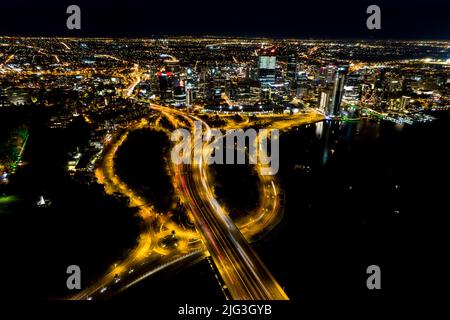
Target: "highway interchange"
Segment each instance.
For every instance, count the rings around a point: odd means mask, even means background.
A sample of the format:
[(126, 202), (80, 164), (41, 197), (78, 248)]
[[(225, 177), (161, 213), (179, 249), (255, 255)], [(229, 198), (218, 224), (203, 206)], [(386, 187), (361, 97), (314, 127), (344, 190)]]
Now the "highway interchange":
[[(209, 131), (209, 125), (189, 111), (155, 104), (148, 101), (143, 101), (155, 112), (147, 119), (142, 119), (114, 133), (104, 150), (103, 155), (97, 164), (95, 174), (98, 182), (104, 185), (105, 190), (108, 194), (119, 193), (128, 198), (130, 207), (136, 207), (144, 225), (143, 231), (138, 240), (136, 247), (128, 252), (127, 257), (111, 266), (106, 275), (88, 287), (67, 299), (80, 300), (105, 299), (126, 289), (144, 279), (164, 270), (188, 266), (208, 257), (214, 262), (225, 297), (236, 300), (284, 300), (289, 299), (284, 290), (250, 246), (250, 242), (263, 236), (275, 227), (282, 219), (281, 192), (275, 176), (261, 174), (261, 165), (256, 166), (259, 184), (260, 199), (257, 210), (236, 221), (232, 221), (229, 214), (219, 203), (214, 195), (209, 166), (200, 160), (190, 164), (172, 164), (168, 169), (177, 194), (195, 225), (195, 230), (188, 229), (173, 222), (167, 213), (156, 212), (149, 199), (145, 199), (121, 180), (114, 170), (114, 156), (131, 131), (146, 128), (163, 131), (169, 136), (171, 132), (160, 123), (163, 117), (175, 128), (185, 128), (193, 131), (193, 121), (201, 121), (203, 130)], [(258, 125), (281, 130), (286, 130), (304, 124), (322, 120), (322, 116), (311, 109), (304, 113), (296, 115), (258, 115)], [(222, 129), (251, 127), (256, 123), (248, 117), (237, 124), (231, 117), (224, 115), (227, 124)], [(139, 100), (132, 93), (140, 77), (136, 66), (130, 86), (123, 94), (130, 99)], [(178, 238), (176, 246), (170, 247), (163, 246), (161, 240), (174, 235)]]

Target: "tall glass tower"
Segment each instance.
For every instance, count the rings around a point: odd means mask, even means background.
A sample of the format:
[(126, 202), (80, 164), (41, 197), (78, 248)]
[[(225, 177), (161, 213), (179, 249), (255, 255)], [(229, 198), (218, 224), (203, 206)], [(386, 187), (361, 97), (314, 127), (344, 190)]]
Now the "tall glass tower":
[(343, 96), (344, 92), (344, 86), (348, 72), (348, 66), (343, 66), (339, 67), (335, 77), (334, 85), (331, 104), (330, 111), (330, 115), (334, 116), (338, 116), (340, 113), (340, 109)]
[(276, 80), (276, 47), (266, 49), (262, 49), (259, 51), (258, 72), (258, 77), (260, 84), (262, 88), (267, 88), (270, 84), (274, 84)]

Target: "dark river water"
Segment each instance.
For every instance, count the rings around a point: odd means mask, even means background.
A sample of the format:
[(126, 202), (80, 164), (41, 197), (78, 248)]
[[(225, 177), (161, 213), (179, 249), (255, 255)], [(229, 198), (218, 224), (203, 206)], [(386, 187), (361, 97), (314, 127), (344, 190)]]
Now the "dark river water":
[[(284, 188), (285, 198), (285, 214), (283, 222), (269, 237), (256, 245), (256, 249), (292, 299), (301, 303), (340, 302), (394, 302), (401, 297), (421, 297), (434, 294), (445, 274), (444, 242), (445, 230), (443, 221), (448, 212), (448, 199), (450, 128), (447, 114), (439, 114), (439, 119), (432, 124), (398, 126), (393, 123), (365, 120), (355, 123), (340, 123), (322, 122), (302, 127), (281, 135), (279, 180)], [(381, 268), (382, 290), (377, 292), (369, 291), (366, 286), (367, 267), (374, 264)]]

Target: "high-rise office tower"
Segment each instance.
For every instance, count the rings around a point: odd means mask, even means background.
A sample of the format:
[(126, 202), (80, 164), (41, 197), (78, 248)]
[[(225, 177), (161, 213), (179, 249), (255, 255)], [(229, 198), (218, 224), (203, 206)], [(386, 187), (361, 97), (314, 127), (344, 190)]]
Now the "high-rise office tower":
[(172, 97), (172, 88), (173, 82), (172, 73), (170, 72), (161, 71), (157, 73), (157, 74), (159, 85), (159, 90), (161, 99), (165, 100), (166, 99), (171, 99)]
[(173, 99), (175, 103), (180, 104), (184, 104), (186, 101), (186, 94), (184, 84), (185, 83), (181, 82), (174, 86), (173, 91)]
[(323, 112), (326, 115), (332, 115), (332, 103), (333, 87), (329, 86), (325, 86), (320, 92), (319, 97), (319, 110)]
[(296, 56), (292, 54), (288, 58), (286, 73), (286, 79), (289, 83), (289, 96), (292, 97), (296, 96), (297, 82), (297, 61)]
[(384, 89), (385, 83), (386, 74), (386, 70), (387, 69), (383, 68), (378, 71), (378, 72), (375, 79), (375, 88), (380, 91), (381, 91)]
[(400, 98), (392, 98), (388, 100), (387, 105), (387, 109), (391, 111), (400, 112), (405, 112), (407, 109), (410, 103), (411, 98), (408, 96), (403, 96)]
[(338, 116), (340, 113), (341, 104), (344, 92), (344, 86), (348, 72), (348, 66), (341, 66), (336, 73), (334, 84), (331, 106), (330, 115), (334, 116)]
[(328, 112), (329, 105), (330, 99), (330, 95), (328, 91), (323, 91), (320, 93), (319, 104), (319, 109), (325, 113), (326, 115)]
[(410, 102), (411, 98), (412, 97), (406, 96), (402, 96), (400, 106), (400, 111), (405, 111), (407, 108)]
[(336, 66), (334, 65), (327, 65), (329, 66), (324, 66), (322, 67), (318, 70), (319, 74), (319, 79), (321, 83), (325, 84), (329, 84), (333, 82), (335, 78), (336, 74)]
[(288, 57), (287, 68), (286, 77), (292, 85), (295, 81), (297, 77), (297, 60), (295, 56), (293, 54)]
[(189, 86), (187, 86), (186, 89), (186, 105), (188, 106), (192, 106), (193, 102), (194, 96), (193, 88)]
[(176, 59), (172, 57), (169, 59), (164, 60), (165, 70), (173, 73), (176, 74), (180, 73), (180, 65), (179, 60)]
[(262, 88), (267, 88), (270, 84), (274, 84), (276, 80), (276, 47), (271, 47), (273, 48), (262, 49), (259, 51), (258, 72), (258, 77), (260, 84)]

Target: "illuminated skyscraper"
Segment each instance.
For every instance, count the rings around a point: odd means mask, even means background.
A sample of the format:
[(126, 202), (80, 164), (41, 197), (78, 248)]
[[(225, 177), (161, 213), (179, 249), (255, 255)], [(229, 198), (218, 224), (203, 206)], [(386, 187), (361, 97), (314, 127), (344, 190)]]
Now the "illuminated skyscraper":
[(291, 55), (288, 57), (287, 68), (286, 77), (292, 85), (295, 81), (297, 77), (297, 61), (295, 55)]
[(187, 86), (186, 89), (186, 105), (188, 106), (192, 106), (193, 102), (194, 96), (193, 88), (189, 86)]
[(184, 104), (186, 101), (186, 95), (185, 88), (183, 83), (181, 83), (173, 87), (173, 98), (175, 103), (180, 104)]
[(262, 49), (259, 51), (258, 72), (258, 77), (260, 84), (262, 88), (267, 88), (270, 84), (274, 84), (276, 80), (276, 47), (266, 49)]
[(159, 85), (159, 91), (161, 99), (171, 99), (172, 97), (172, 83), (173, 81), (171, 72), (165, 72), (161, 71), (157, 73), (157, 74)]
[(333, 88), (329, 86), (327, 86), (321, 90), (319, 97), (319, 110), (320, 110), (326, 115), (331, 115), (332, 111), (331, 107), (332, 105), (332, 100)]
[(336, 116), (340, 115), (340, 110), (342, 99), (344, 92), (344, 86), (348, 72), (348, 66), (342, 66), (340, 67), (339, 67), (335, 77), (333, 92), (331, 104), (330, 113), (329, 115)]

